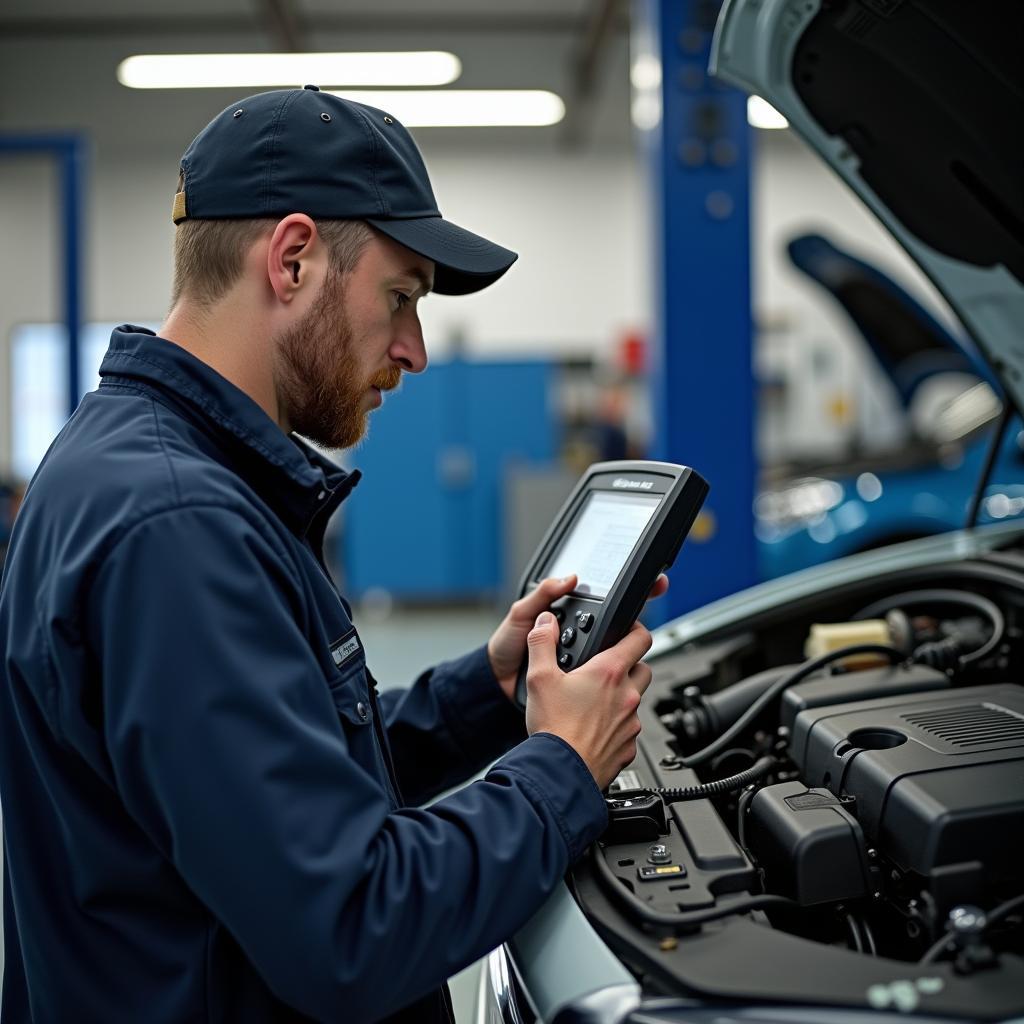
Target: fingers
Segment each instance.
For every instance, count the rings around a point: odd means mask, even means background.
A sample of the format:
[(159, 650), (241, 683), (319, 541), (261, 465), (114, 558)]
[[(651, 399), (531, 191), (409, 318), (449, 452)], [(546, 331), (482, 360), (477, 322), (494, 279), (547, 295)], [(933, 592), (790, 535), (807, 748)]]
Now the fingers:
[(627, 636), (611, 649), (615, 651), (631, 666), (638, 662), (650, 649), (653, 643), (652, 634), (640, 623), (636, 621)]
[(528, 660), (528, 672), (531, 677), (539, 672), (557, 669), (556, 653), (557, 621), (549, 611), (543, 611), (538, 616), (534, 627), (527, 636)]
[(577, 580), (576, 574), (563, 578), (548, 578), (544, 580), (532, 591), (516, 602), (516, 613), (531, 621), (542, 611), (548, 609), (555, 600), (566, 595), (575, 587)]
[(670, 583), (668, 577), (664, 574), (660, 574), (654, 584), (648, 596), (648, 600), (654, 599), (663, 595), (669, 588)]
[(643, 662), (639, 662), (630, 670), (629, 675), (630, 682), (635, 686), (639, 694), (642, 696), (650, 685), (653, 677), (653, 673), (649, 665)]

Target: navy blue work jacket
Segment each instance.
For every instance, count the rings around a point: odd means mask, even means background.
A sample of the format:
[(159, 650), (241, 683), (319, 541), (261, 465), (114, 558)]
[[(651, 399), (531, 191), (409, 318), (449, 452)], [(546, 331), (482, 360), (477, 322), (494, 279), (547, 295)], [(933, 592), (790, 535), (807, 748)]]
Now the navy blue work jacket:
[[(443, 980), (502, 942), (527, 920), (605, 823), (604, 802), (578, 754), (552, 734), (525, 735), (522, 718), (503, 697), (483, 649), (425, 673), (408, 689), (375, 694), (359, 635), (322, 562), (324, 524), (356, 480), (284, 433), (246, 395), (175, 344), (127, 325), (114, 332), (97, 391), (87, 395), (51, 448), (29, 489), (12, 537), (0, 598), (0, 791), (4, 820), (4, 1024), (363, 1021), (447, 1019)], [(416, 806), (498, 758), (486, 777), (424, 809)], [(394, 538), (415, 558), (417, 525), (411, 510), (407, 537)]]

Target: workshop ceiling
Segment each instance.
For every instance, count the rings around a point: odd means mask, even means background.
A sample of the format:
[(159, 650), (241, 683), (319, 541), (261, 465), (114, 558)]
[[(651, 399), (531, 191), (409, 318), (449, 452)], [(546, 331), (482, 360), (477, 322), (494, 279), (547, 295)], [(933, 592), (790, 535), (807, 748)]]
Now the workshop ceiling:
[(136, 53), (443, 49), (456, 53), (464, 67), (456, 88), (549, 89), (561, 95), (567, 105), (566, 120), (548, 128), (467, 129), (415, 129), (425, 148), (523, 147), (532, 150), (627, 151), (632, 147), (628, 74), (628, 0), (223, 0), (176, 0), (173, 4), (131, 0), (4, 0), (0, 17), (0, 131), (81, 130), (88, 134), (101, 154), (181, 152), (204, 122), (239, 96), (239, 90), (131, 90), (117, 83), (115, 70), (121, 59)]

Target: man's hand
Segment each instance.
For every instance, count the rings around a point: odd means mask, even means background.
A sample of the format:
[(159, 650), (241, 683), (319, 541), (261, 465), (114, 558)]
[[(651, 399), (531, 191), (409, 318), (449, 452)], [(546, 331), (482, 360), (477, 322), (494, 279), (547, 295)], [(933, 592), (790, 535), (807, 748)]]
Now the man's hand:
[[(571, 592), (577, 582), (576, 574), (562, 579), (547, 578), (534, 590), (512, 604), (509, 611), (488, 642), (487, 651), (492, 668), (506, 696), (513, 701), (518, 672), (526, 652), (526, 638), (535, 625), (538, 615), (549, 608), (553, 602)], [(648, 599), (660, 596), (668, 590), (669, 581), (663, 574), (657, 578)]]
[(642, 696), (652, 678), (651, 668), (640, 660), (651, 647), (652, 637), (648, 630), (639, 623), (615, 646), (596, 655), (577, 669), (564, 674), (556, 663), (557, 622), (551, 612), (543, 612), (528, 636), (529, 659), (526, 725), (528, 733), (547, 732), (559, 736), (577, 751), (602, 791), (637, 755), (636, 741), (641, 729), (637, 712)]

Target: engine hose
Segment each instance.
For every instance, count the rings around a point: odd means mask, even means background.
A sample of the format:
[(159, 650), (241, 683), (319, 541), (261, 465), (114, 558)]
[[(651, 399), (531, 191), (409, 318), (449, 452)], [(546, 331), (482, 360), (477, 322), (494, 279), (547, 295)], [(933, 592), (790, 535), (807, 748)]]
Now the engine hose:
[(973, 609), (988, 618), (992, 626), (992, 636), (975, 651), (961, 655), (956, 648), (952, 638), (923, 645), (914, 652), (914, 660), (940, 669), (959, 666), (963, 667), (987, 656), (1002, 640), (1005, 630), (1005, 619), (998, 606), (987, 598), (969, 591), (936, 588), (910, 591), (884, 598), (873, 603), (855, 614), (853, 621), (874, 618), (894, 608), (928, 604), (950, 604)]
[(744, 787), (766, 774), (777, 762), (773, 756), (764, 756), (749, 768), (732, 776), (706, 783), (684, 788), (652, 788), (651, 791), (661, 795), (667, 803), (701, 799), (728, 793)]
[(786, 689), (828, 665), (851, 655), (866, 654), (878, 654), (888, 657), (893, 664), (904, 660), (904, 654), (896, 648), (878, 644), (857, 644), (837, 649), (805, 662), (769, 686), (725, 732), (701, 750), (681, 759), (682, 767), (694, 767), (707, 761), (724, 749), (766, 709)]

